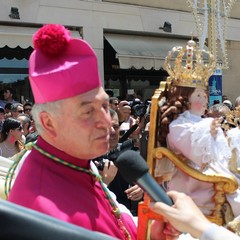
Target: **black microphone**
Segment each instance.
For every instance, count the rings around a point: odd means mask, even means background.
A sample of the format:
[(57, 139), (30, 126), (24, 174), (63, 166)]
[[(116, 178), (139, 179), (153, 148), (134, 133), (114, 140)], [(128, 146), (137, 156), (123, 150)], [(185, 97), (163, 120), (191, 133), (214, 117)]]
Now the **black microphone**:
[(110, 150), (110, 152), (106, 155), (106, 159), (108, 159), (112, 161), (115, 161), (120, 154), (125, 151), (128, 150), (132, 149), (134, 147), (134, 143), (132, 139), (128, 139), (130, 140), (127, 140), (121, 143), (118, 143), (116, 148), (112, 150)]
[(114, 163), (118, 168), (119, 171), (125, 180), (130, 183), (134, 182), (138, 184), (142, 189), (148, 193), (148, 194), (154, 201), (159, 202), (163, 202), (168, 205), (173, 205), (173, 203), (172, 199), (168, 196), (164, 190), (154, 179), (149, 173), (149, 169), (147, 165), (145, 160), (140, 156), (140, 154), (135, 151), (131, 150), (127, 150), (120, 155)]

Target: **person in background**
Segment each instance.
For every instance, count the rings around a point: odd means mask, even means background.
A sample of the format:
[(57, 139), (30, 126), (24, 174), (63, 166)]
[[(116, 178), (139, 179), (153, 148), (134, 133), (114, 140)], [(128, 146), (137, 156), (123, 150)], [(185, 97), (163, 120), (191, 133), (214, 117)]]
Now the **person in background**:
[(8, 87), (9, 88), (5, 88), (3, 94), (4, 100), (1, 100), (0, 102), (0, 106), (4, 108), (6, 107), (4, 106), (8, 103), (13, 103), (11, 104), (15, 103), (19, 103), (13, 99), (14, 92), (12, 88)]
[(222, 95), (222, 102), (226, 100), (229, 100), (227, 96), (228, 95)]
[[(110, 164), (113, 164), (111, 160), (110, 163), (109, 165), (108, 161), (107, 164), (105, 161), (105, 167), (103, 170), (102, 177), (103, 175), (104, 180), (107, 184), (109, 189), (115, 194), (118, 202), (123, 204), (130, 210), (133, 215), (133, 216), (137, 216), (138, 206), (138, 202), (142, 200), (143, 198), (143, 191), (138, 185), (134, 184), (130, 184), (124, 180), (124, 179), (119, 172), (115, 172), (116, 166), (115, 169), (110, 165)], [(112, 127), (111, 129), (109, 142), (110, 146), (109, 150), (111, 151), (117, 148), (117, 147), (119, 140), (119, 122), (117, 113), (114, 110), (110, 109), (110, 113), (112, 120)]]
[(224, 104), (214, 104), (216, 105), (212, 105), (207, 111), (207, 117), (217, 118), (222, 117), (224, 117), (230, 110), (228, 106)]
[(4, 108), (0, 107), (0, 133), (2, 130), (3, 123), (5, 119), (5, 112)]
[(27, 136), (30, 132), (31, 123), (31, 119), (30, 119), (28, 114), (26, 114), (22, 113), (18, 115), (17, 119), (21, 122), (23, 129), (23, 143), (26, 143), (26, 138)]
[(239, 106), (240, 106), (240, 96), (238, 96), (235, 101), (235, 108)]
[(231, 110), (233, 109), (233, 105), (231, 101), (229, 100), (224, 100), (223, 103), (225, 105)]
[(110, 106), (109, 107), (115, 111), (119, 110), (118, 109), (119, 101), (117, 97), (111, 97), (110, 96), (109, 101)]
[(18, 115), (23, 113), (23, 105), (20, 103), (13, 103), (11, 107), (11, 117), (17, 119)]
[(21, 151), (24, 147), (24, 146), (20, 141), (22, 138), (23, 131), (22, 128), (21, 123), (19, 120), (11, 118), (8, 118), (4, 121), (1, 134), (0, 151), (0, 156), (6, 157), (7, 158), (11, 157)]
[(33, 104), (31, 102), (27, 102), (23, 105), (24, 113), (27, 115), (31, 122), (31, 124), (28, 129), (28, 134), (26, 136), (26, 145), (29, 142), (35, 142), (37, 140), (38, 134), (37, 130), (36, 129), (35, 122), (32, 117), (32, 114), (31, 113)]
[(31, 116), (32, 104), (31, 102), (26, 102), (23, 106), (24, 113), (29, 115), (30, 116)]
[(117, 113), (118, 113), (120, 128), (120, 137), (122, 137), (136, 122), (136, 121), (131, 115), (131, 108), (128, 102), (129, 101), (124, 100), (119, 103), (119, 107)]
[[(126, 116), (124, 114), (124, 110), (126, 106), (128, 109), (131, 109), (129, 105), (129, 102), (125, 100), (121, 100), (119, 103), (117, 111), (119, 120), (120, 127), (121, 125), (125, 120)], [(128, 115), (132, 112), (128, 110)]]
[(11, 117), (11, 111), (12, 103), (6, 103), (4, 110), (5, 110), (5, 118)]
[(106, 90), (105, 92), (107, 93), (109, 97), (113, 97), (114, 95), (114, 94), (112, 90)]
[(39, 135), (38, 131), (37, 131), (35, 122), (32, 118), (31, 123), (31, 125), (29, 130), (29, 134), (26, 136), (26, 140), (25, 142), (26, 144), (30, 142), (35, 142), (37, 139)]
[(218, 104), (220, 104), (220, 100), (214, 100), (213, 103), (213, 105)]

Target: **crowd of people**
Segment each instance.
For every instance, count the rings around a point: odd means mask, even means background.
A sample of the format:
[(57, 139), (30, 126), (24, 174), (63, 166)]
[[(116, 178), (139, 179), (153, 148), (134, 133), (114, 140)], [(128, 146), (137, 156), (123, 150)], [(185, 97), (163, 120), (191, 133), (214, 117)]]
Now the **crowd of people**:
[(14, 90), (9, 87), (4, 89), (3, 94), (3, 100), (0, 101), (0, 140), (1, 138), (0, 147), (0, 156), (4, 157), (9, 158), (13, 156), (17, 153), (24, 149), (24, 145), (31, 141), (35, 141), (37, 136), (36, 131), (31, 113), (32, 107), (32, 102), (26, 102), (22, 104), (14, 100), (13, 96)]
[[(4, 100), (1, 104), (3, 109), (2, 140), (0, 144), (2, 151), (2, 156), (11, 157), (20, 151), (29, 139), (34, 143), (22, 159), (21, 166), (11, 189), (7, 200), (23, 206), (46, 214), (89, 230), (101, 232), (118, 239), (137, 239), (137, 222), (133, 215), (137, 218), (137, 203), (143, 199), (143, 191), (138, 185), (124, 181), (112, 162), (111, 153), (119, 151), (126, 141), (130, 142), (130, 147), (141, 154), (145, 153), (141, 140), (145, 138), (144, 132), (148, 131), (150, 106), (148, 101), (143, 104), (140, 99), (135, 99), (131, 102), (108, 96), (104, 90), (99, 75), (96, 54), (88, 43), (83, 40), (71, 38), (69, 32), (64, 26), (54, 24), (44, 26), (37, 31), (33, 37), (34, 50), (29, 59), (29, 77), (35, 103), (33, 106), (27, 103), (22, 105), (6, 97), (10, 90), (4, 93)], [(165, 240), (165, 234), (172, 235), (172, 239), (177, 239), (181, 232), (188, 233), (193, 237), (203, 240), (240, 239), (237, 235), (208, 221), (190, 197), (185, 194), (174, 191), (170, 191), (168, 195), (173, 199), (174, 207), (168, 206), (160, 202), (150, 204), (150, 208), (155, 212), (164, 216), (165, 222), (154, 221), (150, 230), (151, 239)], [(203, 111), (206, 107), (206, 94), (194, 90), (188, 95), (190, 104), (196, 107), (191, 114), (198, 114), (197, 110)], [(218, 121), (213, 119), (209, 125), (210, 136), (216, 138), (218, 130)], [(98, 171), (99, 163), (99, 156), (103, 162), (103, 167)], [(10, 111), (5, 107), (12, 101)], [(197, 104), (193, 102), (200, 97), (201, 101)], [(171, 134), (172, 124), (168, 133)], [(172, 228), (165, 229), (170, 224)], [(169, 143), (172, 138), (168, 135)], [(175, 144), (172, 140), (171, 146)]]

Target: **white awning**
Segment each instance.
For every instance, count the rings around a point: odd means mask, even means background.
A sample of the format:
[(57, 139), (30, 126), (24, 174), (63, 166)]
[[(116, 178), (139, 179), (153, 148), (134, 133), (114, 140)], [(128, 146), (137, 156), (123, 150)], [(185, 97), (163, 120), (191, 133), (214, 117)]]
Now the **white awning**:
[[(34, 33), (39, 29), (37, 28), (24, 27), (6, 26), (0, 26), (0, 48), (7, 46), (11, 48), (15, 48), (15, 47), (19, 46), (22, 48), (28, 48), (29, 46), (33, 46), (32, 43), (32, 37)], [(80, 36), (79, 32), (75, 31), (71, 31), (71, 36), (73, 37), (80, 38)]]
[(118, 58), (121, 69), (129, 69), (133, 67), (136, 69), (140, 69), (143, 68), (148, 70), (154, 68), (152, 69), (158, 70), (162, 67), (164, 67), (164, 61), (167, 54), (174, 46), (186, 46), (187, 40), (183, 39), (164, 38), (143, 36), (130, 35), (114, 34), (106, 33), (104, 36), (112, 47), (113, 47), (116, 52), (116, 58)]

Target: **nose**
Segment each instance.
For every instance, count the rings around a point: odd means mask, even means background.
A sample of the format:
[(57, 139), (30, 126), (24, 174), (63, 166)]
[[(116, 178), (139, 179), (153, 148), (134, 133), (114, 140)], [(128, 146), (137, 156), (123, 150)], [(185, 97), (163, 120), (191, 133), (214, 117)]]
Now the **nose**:
[(110, 128), (110, 136), (114, 136), (116, 132), (116, 131), (112, 125)]
[(112, 123), (111, 121), (111, 117), (108, 109), (107, 111), (105, 108), (102, 108), (99, 112), (98, 116), (97, 117), (97, 121), (98, 125), (96, 126), (100, 127), (109, 128), (107, 129), (111, 128)]

